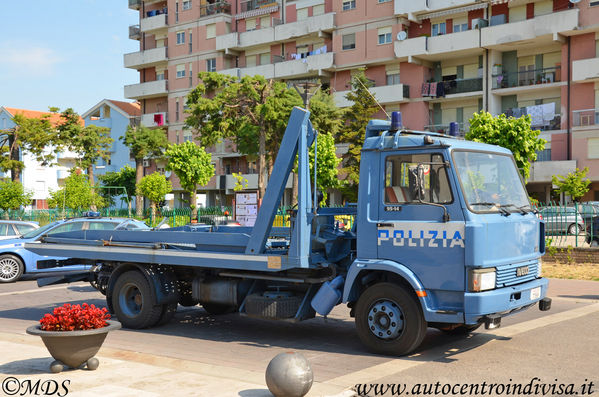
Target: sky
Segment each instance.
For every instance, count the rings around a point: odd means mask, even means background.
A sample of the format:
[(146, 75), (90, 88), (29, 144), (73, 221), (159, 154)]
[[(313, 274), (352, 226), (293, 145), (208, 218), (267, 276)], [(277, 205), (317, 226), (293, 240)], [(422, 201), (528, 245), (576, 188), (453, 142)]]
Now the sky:
[(0, 106), (46, 111), (50, 106), (58, 107), (62, 110), (71, 107), (81, 115), (103, 99), (132, 101), (124, 98), (123, 85), (139, 83), (139, 73), (132, 69), (125, 69), (123, 65), (123, 54), (139, 51), (139, 41), (128, 39), (128, 26), (138, 24), (138, 12), (128, 8), (128, 0), (35, 0), (23, 1), (6, 0), (1, 2), (0, 23)]

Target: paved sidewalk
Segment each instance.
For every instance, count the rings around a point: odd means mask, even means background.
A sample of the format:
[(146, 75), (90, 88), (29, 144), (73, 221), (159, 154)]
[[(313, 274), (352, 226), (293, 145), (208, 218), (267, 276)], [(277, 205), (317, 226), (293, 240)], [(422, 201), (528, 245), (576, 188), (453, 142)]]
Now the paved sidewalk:
[[(93, 396), (148, 397), (172, 395), (191, 396), (223, 396), (262, 397), (273, 396), (267, 389), (262, 368), (251, 371), (135, 352), (106, 348), (102, 348), (97, 357), (100, 361), (100, 367), (95, 371), (80, 369), (75, 370), (69, 369), (57, 374), (50, 373), (49, 366), (53, 360), (47, 351), (40, 338), (36, 336), (0, 333), (0, 382), (4, 382), (7, 378), (13, 377), (22, 381), (29, 380), (33, 383), (38, 381), (53, 380), (59, 384), (59, 391), (64, 396), (64, 389), (60, 388), (64, 381), (71, 381), (66, 384), (69, 396)], [(347, 397), (355, 394), (340, 386), (314, 383), (308, 396), (328, 396)], [(0, 395), (8, 395), (5, 390)]]

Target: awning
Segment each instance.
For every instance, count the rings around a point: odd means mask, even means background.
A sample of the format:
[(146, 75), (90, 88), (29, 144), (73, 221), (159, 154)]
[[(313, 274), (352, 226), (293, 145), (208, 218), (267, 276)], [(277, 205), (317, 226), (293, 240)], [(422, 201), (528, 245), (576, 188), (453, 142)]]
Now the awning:
[(419, 15), (418, 18), (420, 20), (436, 18), (455, 14), (462, 13), (474, 10), (486, 8), (489, 5), (486, 3), (478, 3), (480, 4), (475, 4), (468, 6), (461, 7), (435, 12)]
[(269, 14), (278, 10), (279, 6), (278, 4), (274, 4), (276, 5), (256, 9), (244, 12), (236, 15), (235, 18), (236, 20), (254, 17), (262, 15)]

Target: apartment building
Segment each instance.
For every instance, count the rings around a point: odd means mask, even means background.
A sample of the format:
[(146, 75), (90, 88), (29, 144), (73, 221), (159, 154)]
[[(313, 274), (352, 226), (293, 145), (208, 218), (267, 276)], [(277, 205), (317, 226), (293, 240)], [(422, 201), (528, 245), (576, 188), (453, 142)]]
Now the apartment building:
[[(125, 66), (139, 70), (140, 82), (125, 87), (126, 97), (140, 101), (143, 115), (151, 120), (162, 115), (171, 141), (180, 142), (191, 138), (190, 132), (183, 129), (185, 96), (197, 82), (197, 71), (216, 71), (235, 76), (258, 74), (290, 83), (317, 81), (333, 90), (338, 106), (348, 106), (345, 99), (352, 73), (362, 67), (374, 85), (371, 90), (386, 112), (401, 110), (405, 127), (445, 132), (451, 121), (458, 121), (462, 134), (468, 130), (468, 120), (474, 112), (482, 110), (516, 116), (530, 113), (534, 126), (549, 143), (533, 167), (528, 186), (530, 193), (544, 201), (551, 198), (551, 175), (568, 173), (577, 167), (589, 166), (593, 186), (585, 199), (599, 199), (599, 83), (599, 1), (581, 0), (319, 0), (129, 0), (129, 8), (139, 10), (140, 24), (130, 27), (130, 37), (140, 41), (140, 52), (125, 55)], [(235, 182), (230, 173), (243, 172), (253, 184), (255, 167), (224, 144), (213, 149), (217, 173), (206, 190), (209, 204), (224, 204)]]

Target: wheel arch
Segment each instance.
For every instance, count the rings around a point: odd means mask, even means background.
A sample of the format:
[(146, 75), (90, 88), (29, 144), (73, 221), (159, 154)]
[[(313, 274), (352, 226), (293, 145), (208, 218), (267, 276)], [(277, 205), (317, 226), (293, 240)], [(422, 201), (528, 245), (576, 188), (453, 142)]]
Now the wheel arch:
[(23, 257), (17, 253), (13, 252), (2, 252), (0, 255), (1, 256), (7, 255), (15, 257), (20, 260), (23, 265), (23, 274), (27, 273), (27, 267), (25, 261)]

